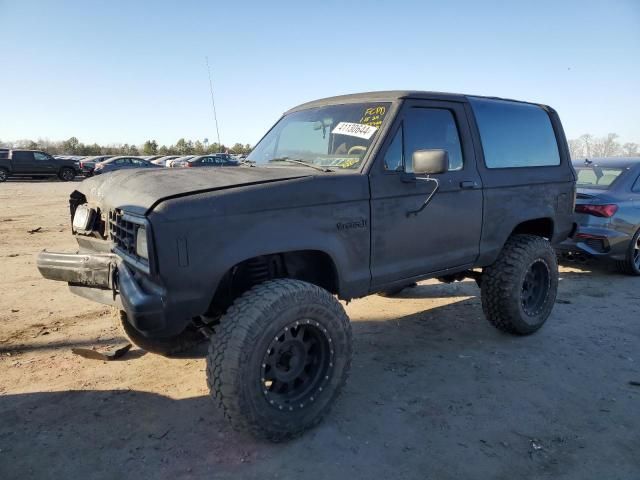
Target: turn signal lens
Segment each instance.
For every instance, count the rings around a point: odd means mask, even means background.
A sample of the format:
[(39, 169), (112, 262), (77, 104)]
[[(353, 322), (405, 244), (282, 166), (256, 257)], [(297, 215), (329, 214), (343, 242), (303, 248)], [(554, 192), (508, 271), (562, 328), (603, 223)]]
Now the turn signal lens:
[(136, 238), (136, 254), (141, 257), (148, 260), (148, 249), (146, 228), (140, 226), (137, 231)]

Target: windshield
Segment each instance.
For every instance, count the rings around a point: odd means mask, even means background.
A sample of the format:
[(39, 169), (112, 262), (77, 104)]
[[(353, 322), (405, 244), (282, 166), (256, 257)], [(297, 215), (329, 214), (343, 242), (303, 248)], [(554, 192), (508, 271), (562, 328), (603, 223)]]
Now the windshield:
[(624, 168), (619, 168), (603, 167), (596, 165), (575, 168), (577, 175), (577, 186), (582, 187), (596, 189), (607, 189), (618, 177), (624, 170)]
[(332, 105), (295, 112), (283, 117), (257, 145), (246, 160), (261, 165), (283, 163), (290, 165), (300, 162), (333, 170), (348, 169), (354, 170), (358, 168), (375, 138), (389, 110), (390, 103), (377, 103)]

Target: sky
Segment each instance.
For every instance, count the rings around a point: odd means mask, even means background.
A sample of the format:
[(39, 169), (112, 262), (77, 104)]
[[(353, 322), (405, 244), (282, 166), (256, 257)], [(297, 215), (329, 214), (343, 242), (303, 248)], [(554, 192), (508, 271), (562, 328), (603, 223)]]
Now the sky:
[(587, 132), (600, 137), (614, 131), (625, 141), (640, 142), (640, 0), (416, 1), (352, 1), (346, 0), (298, 1), (90, 1), (0, 0), (0, 141), (45, 138), (59, 141), (76, 135), (82, 142), (142, 144), (147, 139), (170, 145), (180, 138), (216, 141), (205, 56), (209, 56), (221, 139), (226, 146), (237, 142), (255, 144), (284, 111), (296, 105), (317, 98), (362, 91), (412, 89), (498, 96), (549, 104), (558, 111), (569, 139)]

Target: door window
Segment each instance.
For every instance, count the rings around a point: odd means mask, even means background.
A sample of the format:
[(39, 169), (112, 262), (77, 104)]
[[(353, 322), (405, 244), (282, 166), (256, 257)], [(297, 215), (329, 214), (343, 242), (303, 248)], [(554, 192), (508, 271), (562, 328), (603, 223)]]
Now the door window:
[(410, 158), (416, 150), (441, 149), (447, 151), (449, 158), (449, 171), (463, 169), (463, 159), (458, 130), (453, 114), (450, 110), (438, 108), (418, 108), (409, 109), (403, 122), (404, 132), (404, 159)]
[(39, 152), (34, 152), (34, 159), (38, 161), (47, 161), (49, 160), (49, 156), (43, 153)]

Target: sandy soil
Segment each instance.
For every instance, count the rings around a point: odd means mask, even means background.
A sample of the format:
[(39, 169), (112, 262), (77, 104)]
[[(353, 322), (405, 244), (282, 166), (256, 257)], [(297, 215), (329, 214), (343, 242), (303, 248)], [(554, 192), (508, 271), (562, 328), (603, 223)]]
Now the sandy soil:
[(72, 251), (76, 245), (69, 232), (67, 198), (76, 184), (36, 181), (0, 183), (0, 478), (224, 478), (263, 479), (280, 478), (499, 479), (528, 478), (623, 479), (640, 478), (640, 388), (629, 382), (640, 382), (640, 279), (625, 277), (595, 266), (563, 267), (558, 304), (544, 329), (529, 338), (517, 338), (499, 333), (483, 319), (477, 286), (470, 281), (449, 285), (428, 281), (392, 300), (376, 296), (352, 302), (347, 308), (354, 325), (355, 353), (350, 381), (331, 414), (319, 427), (293, 442), (274, 445), (231, 431), (208, 397), (202, 351), (181, 359), (168, 359), (134, 349), (119, 361), (107, 362), (86, 359), (70, 353), (72, 347), (104, 347), (123, 343), (107, 309), (72, 295), (62, 284), (40, 279), (33, 256), (43, 248)]

